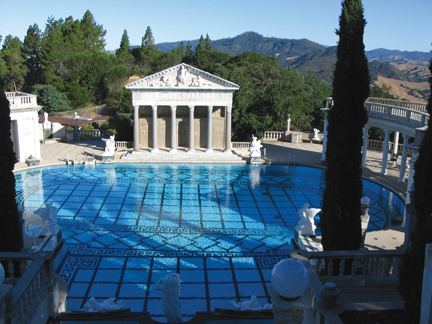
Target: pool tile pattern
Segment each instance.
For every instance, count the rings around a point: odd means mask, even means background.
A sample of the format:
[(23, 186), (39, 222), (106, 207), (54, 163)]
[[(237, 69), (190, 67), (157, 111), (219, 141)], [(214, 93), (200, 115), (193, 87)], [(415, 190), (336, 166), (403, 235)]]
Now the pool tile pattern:
[[(281, 166), (233, 166), (133, 165), (101, 166), (89, 169), (78, 167), (57, 167), (17, 173), (17, 201), (25, 206), (27, 232), (38, 231), (40, 220), (30, 212), (51, 203), (59, 209), (57, 219), (67, 243), (67, 254), (58, 272), (69, 283), (68, 310), (79, 310), (90, 296), (100, 300), (112, 297), (121, 298), (132, 311), (149, 311), (156, 320), (165, 322), (160, 292), (153, 289), (156, 282), (174, 272), (179, 273), (181, 281), (180, 298), (184, 320), (192, 318), (196, 311), (210, 311), (217, 307), (231, 308), (230, 300), (242, 301), (256, 295), (261, 305), (272, 302), (265, 286), (270, 283), (272, 267), (282, 259), (289, 257), (294, 228), (300, 220), (297, 211), (307, 202), (311, 207), (320, 208), (324, 184), (324, 170), (310, 168)], [(372, 201), (369, 230), (384, 228), (403, 208), (403, 202), (390, 192), (371, 182), (364, 181), (364, 192)]]

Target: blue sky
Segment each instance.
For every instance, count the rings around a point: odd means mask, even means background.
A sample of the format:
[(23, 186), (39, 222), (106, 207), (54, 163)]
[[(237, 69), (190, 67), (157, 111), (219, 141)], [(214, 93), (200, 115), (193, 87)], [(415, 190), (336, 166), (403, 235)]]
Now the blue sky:
[[(233, 37), (247, 31), (254, 31), (264, 36), (294, 39), (305, 38), (323, 45), (335, 45), (338, 39), (334, 32), (338, 25), (338, 19), (341, 12), (341, 0), (219, 0), (215, 1), (191, 0), (166, 0), (162, 1), (152, 0), (125, 1), (117, 0), (76, 0), (72, 1), (56, 0), (28, 0), (8, 1), (4, 0), (0, 5), (0, 35), (4, 37), (9, 34), (16, 36), (23, 40), (29, 26), (35, 23), (43, 30), (48, 17), (53, 15), (56, 19), (71, 16), (75, 19), (81, 19), (87, 8), (91, 11), (97, 23), (102, 25), (107, 30), (106, 41), (106, 49), (118, 49), (123, 30), (127, 30), (131, 45), (139, 45), (147, 27), (151, 27), (156, 43), (198, 39), (200, 35), (208, 33), (212, 40)], [(432, 0), (363, 0), (365, 16), (367, 22), (364, 38), (366, 50), (381, 48), (395, 50), (429, 52), (432, 48), (432, 25), (431, 20)]]

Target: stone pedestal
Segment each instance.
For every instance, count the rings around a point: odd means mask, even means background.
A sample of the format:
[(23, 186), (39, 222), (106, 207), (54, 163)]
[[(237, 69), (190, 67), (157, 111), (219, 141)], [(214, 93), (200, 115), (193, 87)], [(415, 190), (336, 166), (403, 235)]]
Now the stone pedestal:
[(276, 292), (272, 286), (267, 286), (268, 291), (273, 300), (273, 304), (274, 324), (295, 324), (303, 322), (303, 317), (304, 309), (308, 309), (312, 308), (310, 301), (303, 295), (298, 298), (299, 299), (291, 300), (282, 299)]
[(40, 160), (38, 159), (33, 158), (29, 158), (25, 160), (26, 164), (29, 166), (36, 166), (40, 164)]
[(105, 163), (113, 163), (114, 159), (114, 156), (112, 155), (108, 155), (106, 156), (102, 156), (102, 162)]

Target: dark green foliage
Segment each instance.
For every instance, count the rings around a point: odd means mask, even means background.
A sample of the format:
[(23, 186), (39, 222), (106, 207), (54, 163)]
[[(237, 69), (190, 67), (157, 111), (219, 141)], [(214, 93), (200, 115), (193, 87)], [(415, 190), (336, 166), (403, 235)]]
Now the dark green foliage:
[(179, 55), (172, 52), (159, 52), (154, 58), (151, 64), (152, 69), (152, 73), (156, 73), (157, 72), (178, 64), (182, 62), (182, 57)]
[(206, 43), (202, 34), (201, 35), (199, 41), (196, 47), (195, 48), (195, 52), (199, 51), (200, 50), (205, 50), (206, 48)]
[(27, 33), (24, 39), (22, 52), (24, 56), (27, 70), (25, 81), (24, 91), (31, 92), (34, 85), (42, 83), (41, 56), (41, 48), (42, 44), (41, 39), (41, 32), (36, 23), (28, 28)]
[(107, 122), (101, 125), (101, 129), (115, 129), (115, 139), (118, 141), (133, 141), (133, 114), (119, 114), (115, 116), (111, 116)]
[[(204, 65), (198, 67), (238, 84), (241, 88), (234, 93), (232, 119), (233, 117), (233, 139), (242, 141), (250, 139), (251, 134), (262, 136), (265, 131), (270, 129), (275, 130), (286, 129), (286, 121), (290, 113), (294, 122), (291, 127), (294, 129), (310, 129), (313, 119), (311, 115), (317, 107), (313, 104), (318, 102), (318, 107), (322, 107), (322, 102), (327, 96), (329, 91), (322, 91), (316, 78), (312, 76), (306, 76), (290, 68), (282, 69), (275, 58), (267, 58), (255, 52), (246, 52), (230, 58), (219, 52), (200, 50), (194, 54), (195, 59), (202, 56), (208, 59)], [(210, 57), (221, 57), (220, 63), (211, 63)]]
[(370, 91), (370, 97), (378, 98), (393, 99), (400, 99), (390, 93), (392, 87), (385, 85), (384, 83), (382, 87), (380, 87), (376, 85), (373, 86)]
[[(414, 231), (411, 237), (411, 247), (405, 251), (400, 269), (399, 282), (399, 290), (405, 302), (405, 317), (410, 320), (409, 323), (420, 323), (420, 318), (421, 296), (422, 292), (425, 251), (425, 245), (432, 242), (432, 172), (431, 164), (432, 158), (432, 119), (429, 119), (428, 126), (419, 149), (419, 155), (415, 163), (414, 186), (413, 199), (416, 218)], [(430, 96), (428, 100), (427, 109), (428, 113), (432, 116), (432, 97)], [(432, 94), (432, 77), (429, 79), (431, 92)], [(432, 74), (432, 59), (429, 68)]]
[(1, 125), (0, 130), (0, 150), (2, 153), (2, 157), (0, 160), (0, 177), (2, 181), (0, 188), (0, 219), (1, 223), (0, 230), (0, 252), (21, 252), (23, 247), (23, 234), (18, 212), (16, 200), (15, 183), (15, 178), (13, 173), (14, 165), (16, 158), (13, 148), (13, 144), (11, 139), (10, 126), (11, 128), (9, 102), (6, 98), (2, 82), (0, 81), (0, 121)]
[(182, 40), (178, 48), (174, 48), (172, 52), (180, 56), (181, 56), (182, 60), (186, 55), (186, 49), (184, 45), (184, 43)]
[(206, 37), (204, 41), (204, 49), (208, 51), (213, 51), (212, 44), (211, 46), (211, 41), (208, 34), (206, 34)]
[(49, 113), (54, 112), (67, 110), (71, 110), (70, 104), (65, 93), (58, 92), (54, 86), (48, 85), (35, 85), (33, 93), (37, 95), (37, 100), (38, 104), (42, 106), (42, 110)]
[(104, 38), (106, 34), (106, 30), (104, 30), (102, 25), (98, 25), (95, 20), (93, 16), (88, 9), (84, 14), (84, 15), (81, 21), (82, 45), (84, 49), (83, 51), (88, 53), (92, 53), (97, 52), (104, 50), (105, 46), (105, 40)]
[(228, 61), (231, 57), (230, 55), (223, 52), (219, 52), (204, 50), (197, 50), (193, 55), (190, 60), (190, 64), (195, 66), (200, 69), (208, 71), (212, 73), (215, 64), (223, 64)]
[(81, 107), (85, 107), (87, 103), (91, 101), (90, 99), (91, 97), (87, 88), (81, 87), (78, 81), (73, 81), (67, 84), (67, 98), (69, 99), (70, 105), (74, 108)]
[(116, 56), (120, 59), (122, 59), (125, 63), (126, 64), (130, 64), (130, 61), (134, 59), (131, 53), (130, 46), (129, 38), (127, 32), (127, 30), (124, 30), (120, 44), (120, 48), (116, 51)]
[(24, 83), (26, 72), (25, 60), (22, 53), (22, 42), (18, 39), (20, 38), (9, 35), (5, 38), (1, 51), (0, 58), (4, 63), (2, 67), (2, 72), (5, 82), (4, 86), (6, 91), (13, 91), (15, 92), (20, 91)]
[(121, 113), (133, 114), (132, 98), (132, 94), (131, 91), (127, 89), (123, 89), (120, 94), (120, 98), (119, 103), (118, 105)]
[(328, 251), (337, 250), (356, 250), (360, 247), (361, 236), (360, 213), (360, 201), (362, 196), (361, 167), (361, 152), (363, 137), (363, 128), (367, 121), (367, 113), (364, 107), (364, 102), (369, 95), (369, 74), (366, 56), (364, 52), (363, 35), (366, 22), (363, 15), (363, 8), (361, 0), (345, 0), (342, 4), (342, 13), (340, 17), (340, 28), (337, 32), (339, 39), (337, 50), (337, 60), (335, 68), (333, 83), (333, 93), (334, 105), (328, 114), (329, 119), (327, 152), (326, 154), (327, 168), (325, 176), (326, 186), (323, 197), (321, 220), (322, 242), (324, 250)]
[(186, 47), (186, 50), (184, 59), (186, 63), (190, 62), (190, 60), (192, 57), (193, 53), (192, 46), (189, 40)]

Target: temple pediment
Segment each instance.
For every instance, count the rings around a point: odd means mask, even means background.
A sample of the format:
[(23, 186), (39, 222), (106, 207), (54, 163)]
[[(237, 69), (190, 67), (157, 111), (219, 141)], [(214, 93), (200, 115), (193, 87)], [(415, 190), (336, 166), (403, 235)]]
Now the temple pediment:
[(191, 66), (184, 63), (182, 63), (138, 80), (126, 85), (125, 88), (130, 90), (135, 89), (165, 89), (176, 90), (174, 89), (190, 90), (194, 89), (198, 90), (202, 89), (209, 90), (238, 90), (239, 86), (231, 82)]

